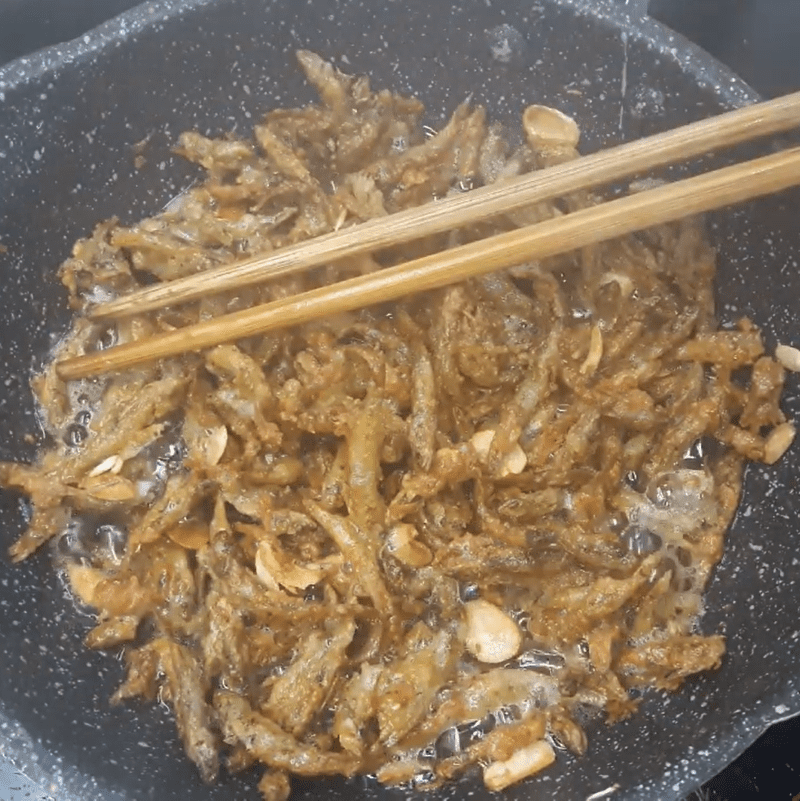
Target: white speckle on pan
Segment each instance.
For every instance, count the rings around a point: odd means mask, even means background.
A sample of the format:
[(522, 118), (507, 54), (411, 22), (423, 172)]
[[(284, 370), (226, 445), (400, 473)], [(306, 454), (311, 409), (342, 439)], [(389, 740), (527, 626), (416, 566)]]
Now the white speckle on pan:
[(525, 49), (525, 41), (521, 33), (514, 27), (505, 23), (486, 31), (486, 37), (492, 57), (497, 61), (504, 64), (508, 64), (514, 59), (522, 56)]

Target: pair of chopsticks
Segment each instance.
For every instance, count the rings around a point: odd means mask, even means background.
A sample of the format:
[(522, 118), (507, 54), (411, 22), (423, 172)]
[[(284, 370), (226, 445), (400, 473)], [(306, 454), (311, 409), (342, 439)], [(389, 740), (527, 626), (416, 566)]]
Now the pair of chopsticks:
[[(433, 289), (512, 266), (524, 261), (557, 255), (668, 222), (770, 194), (800, 184), (800, 146), (617, 199), (573, 213), (293, 296), (87, 355), (66, 359), (57, 364), (57, 372), (65, 381), (126, 368), (398, 298), (405, 295)], [(271, 253), (135, 292), (89, 309), (88, 317), (99, 320), (134, 314), (189, 301), (218, 292), (243, 288), (273, 278), (466, 225), (528, 205), (594, 187), (800, 125), (800, 92), (625, 144), (511, 180), (367, 222)]]

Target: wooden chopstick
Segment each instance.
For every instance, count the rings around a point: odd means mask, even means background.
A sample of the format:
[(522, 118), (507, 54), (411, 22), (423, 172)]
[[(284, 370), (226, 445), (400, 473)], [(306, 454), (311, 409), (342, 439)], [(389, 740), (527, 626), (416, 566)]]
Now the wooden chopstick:
[(203, 273), (146, 288), (98, 305), (87, 311), (90, 318), (99, 319), (138, 313), (184, 302), (226, 290), (242, 288), (271, 278), (466, 225), (505, 212), (580, 190), (594, 187), (756, 138), (800, 126), (800, 92), (760, 103), (583, 157), (577, 160), (522, 176), (499, 185), (489, 186), (360, 224), (264, 255), (209, 270)]
[(776, 192), (800, 183), (800, 147), (781, 152), (624, 197), (543, 222), (310, 291), (96, 353), (65, 360), (57, 365), (58, 374), (65, 380), (78, 379), (98, 373), (128, 368), (139, 364), (192, 351), (397, 298), (407, 294), (430, 290), (536, 258), (540, 259), (626, 235), (642, 229)]

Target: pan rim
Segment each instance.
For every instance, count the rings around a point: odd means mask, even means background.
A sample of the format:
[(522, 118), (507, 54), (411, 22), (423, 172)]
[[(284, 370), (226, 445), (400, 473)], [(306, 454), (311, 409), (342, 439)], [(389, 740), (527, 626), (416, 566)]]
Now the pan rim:
[[(70, 40), (49, 46), (0, 66), (0, 102), (4, 101), (4, 94), (31, 83), (42, 82), (62, 68), (80, 64), (82, 60), (97, 56), (155, 25), (161, 24), (179, 16), (193, 13), (205, 6), (218, 4), (229, 0), (147, 0)], [(551, 4), (571, 7), (578, 14), (599, 18), (638, 38), (660, 44), (660, 53), (679, 62), (683, 70), (694, 73), (701, 85), (713, 85), (716, 95), (732, 108), (760, 100), (761, 96), (729, 67), (679, 33), (649, 16), (642, 14), (639, 4), (628, 5), (628, 0), (545, 0)]]
[[(169, 20), (197, 13), (204, 7), (230, 0), (148, 0), (72, 40), (45, 48), (33, 54), (21, 57), (0, 68), (0, 104), (12, 93), (31, 84), (43, 83), (61, 70), (77, 67), (85, 60), (99, 58), (123, 42)], [(648, 16), (641, 16), (621, 0), (546, 0), (551, 4), (570, 7), (578, 14), (600, 18), (629, 35), (650, 43), (657, 52), (680, 63), (683, 70), (697, 77), (698, 84), (712, 87), (721, 103), (733, 108), (757, 101), (761, 96), (726, 66), (681, 35)], [(716, 744), (715, 759), (708, 759), (709, 776), (721, 769), (743, 750), (773, 723), (795, 715), (776, 713), (776, 707), (800, 711), (800, 695), (794, 688), (786, 687), (786, 698), (771, 696), (746, 719), (734, 721)], [(9, 754), (12, 765), (37, 776), (61, 774), (64, 781), (63, 789), (70, 795), (57, 797), (76, 801), (86, 798), (87, 777), (75, 769), (70, 768), (71, 779), (57, 758), (41, 749), (31, 748), (29, 759), (17, 758), (13, 747), (7, 747), (5, 726), (0, 725), (0, 759)], [(687, 792), (693, 789), (688, 776), (676, 779), (662, 778), (658, 783), (625, 788), (612, 798), (629, 800), (660, 797), (659, 792)], [(109, 788), (103, 788), (102, 798), (120, 798)], [(6, 723), (0, 701), (0, 724)]]

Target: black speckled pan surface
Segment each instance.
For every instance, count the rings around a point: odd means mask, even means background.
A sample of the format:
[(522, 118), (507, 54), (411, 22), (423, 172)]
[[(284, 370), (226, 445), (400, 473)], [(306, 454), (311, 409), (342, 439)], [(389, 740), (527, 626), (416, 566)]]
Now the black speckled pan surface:
[[(163, 0), (144, 4), (85, 36), (0, 69), (0, 233), (3, 297), (0, 306), (0, 459), (32, 458), (25, 434), (38, 433), (27, 380), (65, 327), (67, 316), (54, 272), (74, 241), (112, 213), (130, 221), (159, 210), (192, 180), (193, 169), (170, 155), (170, 143), (186, 127), (216, 133), (235, 128), (244, 133), (267, 108), (311, 100), (291, 54), (298, 47), (312, 48), (350, 72), (369, 72), (375, 85), (417, 94), (427, 103), (433, 126), (469, 93), (498, 117), (510, 117), (531, 101), (556, 105), (582, 122), (587, 150), (689, 121), (755, 99), (752, 91), (703, 53), (642, 15), (640, 0), (466, 0), (458, 6), (427, 0), (275, 0)], [(727, 633), (728, 655), (719, 673), (696, 678), (675, 696), (649, 695), (638, 716), (611, 729), (590, 730), (590, 751), (581, 761), (563, 757), (553, 770), (507, 793), (509, 799), (583, 799), (610, 788), (609, 799), (675, 800), (726, 765), (775, 720), (800, 712), (800, 563), (795, 522), (800, 505), (796, 447), (778, 467), (749, 469), (744, 497), (724, 558), (709, 589), (702, 629)], [(9, 566), (4, 552), (22, 528), (26, 509), (17, 495), (0, 494), (0, 750), (60, 801), (257, 801), (253, 774), (204, 787), (183, 754), (168, 711), (156, 706), (109, 707), (108, 698), (121, 677), (121, 664), (110, 655), (85, 652), (80, 641), (92, 622), (75, 612), (43, 553), (20, 567)], [(712, 232), (720, 251), (719, 306), (723, 322), (747, 314), (762, 326), (769, 342), (800, 343), (797, 194), (790, 193), (713, 217)], [(406, 794), (359, 781), (296, 784), (294, 799), (402, 799)], [(489, 798), (473, 778), (429, 798)], [(134, 170), (131, 146), (149, 135), (146, 167)], [(785, 407), (795, 419), (800, 411), (797, 381), (789, 380)]]

